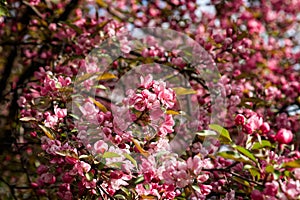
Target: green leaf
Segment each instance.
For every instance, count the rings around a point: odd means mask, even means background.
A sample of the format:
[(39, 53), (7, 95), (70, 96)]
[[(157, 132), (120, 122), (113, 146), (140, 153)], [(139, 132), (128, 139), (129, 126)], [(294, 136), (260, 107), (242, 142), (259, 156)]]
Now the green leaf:
[[(100, 72), (96, 72), (94, 73), (87, 73), (83, 75), (78, 77), (75, 81), (75, 84), (78, 84), (82, 82), (91, 78), (97, 78), (95, 77), (101, 75), (101, 74)], [(90, 79), (93, 80), (95, 79)]]
[(210, 136), (218, 136), (216, 133), (216, 132), (209, 130), (204, 130), (202, 131), (198, 132), (195, 134), (203, 137)]
[(3, 2), (5, 3), (1, 2), (0, 5), (0, 17), (5, 16), (10, 16), (9, 10), (7, 9), (6, 5), (6, 1)]
[(296, 160), (290, 161), (283, 164), (282, 167), (295, 168), (300, 168), (300, 159), (298, 159)]
[(88, 155), (82, 154), (84, 155), (80, 155), (79, 158), (80, 159), (86, 159), (91, 157)]
[(106, 80), (115, 79), (118, 77), (111, 73), (104, 73), (102, 74), (101, 75), (97, 77), (97, 80), (101, 81), (99, 80)]
[(24, 118), (20, 118), (20, 121), (26, 122), (35, 121), (36, 123), (37, 119), (33, 117), (22, 117)]
[(120, 190), (121, 189), (127, 196), (130, 196), (130, 191), (125, 187), (121, 186)]
[(243, 169), (245, 170), (249, 170), (249, 171), (251, 174), (253, 178), (253, 179), (260, 180), (260, 176), (261, 174), (258, 168), (255, 167), (251, 165), (244, 165)]
[(244, 165), (243, 169), (247, 169), (245, 170), (250, 169), (255, 167), (251, 165), (246, 164), (248, 165)]
[(221, 152), (220, 152), (216, 155), (223, 157), (223, 158), (232, 160), (245, 163), (251, 164), (252, 163), (248, 160), (247, 159), (246, 157), (242, 157), (238, 152), (232, 151), (223, 151)]
[(107, 108), (101, 103), (95, 99), (91, 97), (88, 98), (91, 99), (96, 106), (103, 112), (106, 113), (107, 112)]
[(196, 91), (191, 88), (176, 87), (174, 88), (172, 88), (176, 94), (178, 96), (183, 95), (196, 94)]
[(261, 143), (257, 142), (254, 143), (252, 147), (252, 150), (256, 150), (261, 149), (267, 147), (272, 147), (272, 145), (270, 141), (266, 140), (262, 140)]
[(71, 150), (62, 150), (54, 152), (58, 155), (66, 157), (70, 157), (74, 158), (79, 159), (77, 153), (75, 151)]
[(150, 190), (150, 185), (148, 184), (144, 184), (146, 185), (143, 185), (146, 190)]
[(120, 194), (116, 194), (114, 197), (115, 199), (126, 200), (127, 199), (124, 195)]
[(275, 180), (278, 180), (279, 179), (281, 174), (280, 171), (276, 170), (273, 172), (273, 176)]
[(199, 193), (201, 193), (200, 187), (197, 185), (192, 185), (192, 188)]
[(107, 8), (109, 6), (104, 2), (106, 1), (100, 0), (96, 0), (96, 2), (99, 6), (103, 8)]
[(77, 115), (71, 114), (68, 115), (74, 118), (74, 119), (79, 120), (80, 119)]
[(234, 180), (243, 185), (249, 187), (250, 185), (251, 184), (247, 181), (238, 177), (234, 176), (233, 179)]
[(108, 88), (103, 85), (96, 85), (91, 87), (93, 88), (105, 90), (108, 90), (106, 89)]
[(152, 195), (141, 195), (140, 199), (143, 200), (157, 200), (157, 197)]
[(39, 125), (41, 124), (37, 125), (42, 129), (45, 134), (49, 139), (54, 140), (56, 138), (54, 133), (53, 132), (50, 128), (46, 127), (43, 125)]
[(260, 180), (260, 174), (259, 170), (255, 168), (251, 168), (250, 170), (249, 168), (249, 171), (253, 177), (254, 179), (259, 180)]
[(124, 162), (114, 162), (112, 163), (107, 165), (107, 167), (116, 168), (121, 168), (121, 167), (123, 163)]
[(93, 174), (91, 173), (85, 173), (85, 177), (86, 177), (88, 181), (92, 181), (93, 179)]
[(168, 110), (164, 113), (172, 115), (179, 115), (180, 113), (180, 112), (172, 110)]
[(233, 141), (232, 140), (228, 131), (228, 130), (219, 125), (215, 124), (211, 124), (210, 123), (209, 128), (215, 131), (220, 134), (219, 137), (220, 141), (225, 143), (229, 143)]
[(120, 155), (116, 153), (112, 152), (106, 152), (101, 156), (104, 158), (109, 158), (120, 157)]
[(234, 148), (241, 153), (252, 160), (257, 163), (257, 161), (253, 154), (248, 150), (241, 146), (235, 145), (233, 145), (233, 149)]
[(230, 151), (221, 151), (223, 152), (219, 152), (218, 155), (219, 156), (220, 156), (226, 159), (230, 159), (234, 160), (239, 159), (241, 158), (240, 154), (236, 153), (238, 152)]
[(274, 171), (274, 166), (270, 165), (268, 165), (265, 169), (266, 172), (269, 173), (273, 173)]
[(285, 169), (284, 174), (286, 177), (291, 177), (292, 173), (290, 172), (292, 171), (286, 170)]
[(123, 154), (125, 158), (126, 158), (132, 162), (137, 169), (137, 164), (136, 160), (129, 154), (125, 153)]
[(144, 181), (144, 176), (140, 176), (135, 180), (134, 184), (138, 184)]

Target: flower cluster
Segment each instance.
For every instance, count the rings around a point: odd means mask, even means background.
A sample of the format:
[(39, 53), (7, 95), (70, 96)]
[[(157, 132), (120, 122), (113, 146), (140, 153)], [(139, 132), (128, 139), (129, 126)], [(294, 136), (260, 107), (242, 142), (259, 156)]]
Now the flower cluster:
[[(131, 112), (131, 117), (133, 121), (138, 121), (145, 125), (150, 124), (154, 126), (159, 126), (153, 128), (158, 128), (158, 135), (164, 137), (168, 134), (174, 131), (173, 127), (175, 124), (172, 115), (165, 113), (169, 110), (173, 108), (176, 103), (176, 98), (175, 93), (172, 89), (167, 87), (165, 82), (153, 80), (152, 75), (147, 75), (145, 78), (141, 76), (141, 84), (136, 91), (132, 90), (127, 90), (127, 98), (123, 102), (133, 109)], [(163, 122), (160, 121), (163, 120)]]

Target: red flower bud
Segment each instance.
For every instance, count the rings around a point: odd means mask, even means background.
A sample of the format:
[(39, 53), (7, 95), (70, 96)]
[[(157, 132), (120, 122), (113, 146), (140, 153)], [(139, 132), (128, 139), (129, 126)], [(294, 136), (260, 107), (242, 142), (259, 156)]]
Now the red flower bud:
[(244, 124), (246, 119), (244, 115), (240, 114), (238, 114), (235, 118), (235, 124), (238, 125), (243, 125)]
[(260, 127), (260, 129), (262, 133), (262, 135), (266, 135), (270, 130), (270, 127), (268, 123), (266, 122), (264, 122)]
[(277, 141), (281, 144), (287, 144), (291, 142), (292, 142), (293, 138), (293, 133), (289, 130), (283, 128), (281, 129), (280, 129), (277, 133), (275, 137), (276, 141)]

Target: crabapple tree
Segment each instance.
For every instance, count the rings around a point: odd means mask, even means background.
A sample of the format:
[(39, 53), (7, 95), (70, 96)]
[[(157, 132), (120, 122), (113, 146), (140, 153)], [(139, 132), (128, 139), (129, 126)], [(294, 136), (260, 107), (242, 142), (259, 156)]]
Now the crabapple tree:
[(6, 199), (220, 199), (300, 199), (300, 33), (300, 1), (258, 0), (212, 0), (208, 1), (182, 0), (161, 1), (105, 0), (88, 1), (80, 0), (30, 0), (26, 1), (12, 0), (0, 0), (0, 97), (1, 105), (0, 118), (1, 159), (0, 196)]

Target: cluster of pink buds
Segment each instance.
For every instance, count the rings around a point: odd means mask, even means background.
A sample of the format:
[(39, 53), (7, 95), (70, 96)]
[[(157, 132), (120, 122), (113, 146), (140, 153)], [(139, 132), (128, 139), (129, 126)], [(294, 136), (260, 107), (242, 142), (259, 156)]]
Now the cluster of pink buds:
[(237, 114), (235, 118), (235, 124), (238, 126), (242, 126), (243, 131), (248, 134), (249, 134), (257, 133), (261, 135), (265, 135), (270, 132), (270, 127), (268, 123), (263, 121), (262, 117), (261, 117), (256, 114), (253, 115), (247, 119), (244, 115), (240, 114)]

